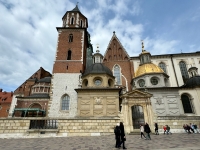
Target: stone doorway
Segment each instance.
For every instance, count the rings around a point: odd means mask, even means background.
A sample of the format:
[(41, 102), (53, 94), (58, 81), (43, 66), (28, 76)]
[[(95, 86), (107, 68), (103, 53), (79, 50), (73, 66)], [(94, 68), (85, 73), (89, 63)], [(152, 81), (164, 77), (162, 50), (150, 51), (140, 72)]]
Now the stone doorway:
[(135, 105), (131, 107), (132, 113), (132, 119), (133, 125), (133, 129), (140, 129), (140, 124), (144, 124), (145, 122), (144, 118), (144, 114), (143, 107), (139, 105)]

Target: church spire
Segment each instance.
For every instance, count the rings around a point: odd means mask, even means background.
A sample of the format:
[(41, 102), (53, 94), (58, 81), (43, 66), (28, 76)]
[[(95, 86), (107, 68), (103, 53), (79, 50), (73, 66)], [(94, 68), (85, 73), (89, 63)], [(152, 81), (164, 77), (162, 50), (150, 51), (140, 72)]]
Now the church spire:
[(143, 40), (141, 40), (142, 44), (142, 52), (146, 51), (144, 49), (144, 44)]

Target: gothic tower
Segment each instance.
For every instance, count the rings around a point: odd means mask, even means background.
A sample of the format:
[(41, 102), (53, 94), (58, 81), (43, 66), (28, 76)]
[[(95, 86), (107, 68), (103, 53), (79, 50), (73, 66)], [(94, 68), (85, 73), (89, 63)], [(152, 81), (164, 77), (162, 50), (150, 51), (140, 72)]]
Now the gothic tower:
[(51, 91), (51, 97), (48, 110), (48, 117), (72, 117), (76, 116), (77, 106), (77, 94), (74, 89), (78, 87), (81, 74), (86, 68), (87, 55), (87, 50), (90, 46), (89, 34), (87, 31), (88, 23), (87, 19), (80, 11), (77, 5), (74, 9), (66, 12), (62, 19), (63, 23), (62, 27), (57, 27), (58, 35), (57, 48), (55, 56), (55, 61), (53, 67), (53, 73)]

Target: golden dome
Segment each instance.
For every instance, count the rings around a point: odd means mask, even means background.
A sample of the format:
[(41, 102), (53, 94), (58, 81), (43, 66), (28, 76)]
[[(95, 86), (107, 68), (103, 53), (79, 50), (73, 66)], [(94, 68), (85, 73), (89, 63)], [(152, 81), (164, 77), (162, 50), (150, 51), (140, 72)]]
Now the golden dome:
[(137, 71), (135, 73), (135, 77), (136, 77), (140, 76), (144, 74), (155, 73), (164, 73), (164, 72), (161, 68), (156, 65), (152, 63), (147, 63), (149, 64), (144, 64), (138, 67)]

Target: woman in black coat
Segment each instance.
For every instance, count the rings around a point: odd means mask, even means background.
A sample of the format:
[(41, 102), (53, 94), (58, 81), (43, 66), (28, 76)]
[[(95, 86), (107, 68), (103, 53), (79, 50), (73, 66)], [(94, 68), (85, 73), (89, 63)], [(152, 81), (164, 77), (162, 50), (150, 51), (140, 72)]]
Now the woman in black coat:
[(145, 131), (147, 135), (146, 138), (147, 136), (149, 140), (151, 140), (150, 135), (151, 130), (148, 124), (146, 123), (144, 127), (144, 131)]
[(125, 138), (124, 126), (122, 122), (120, 122), (120, 126), (121, 134), (121, 141), (120, 146), (123, 142), (123, 149), (127, 149), (125, 146), (126, 136)]

